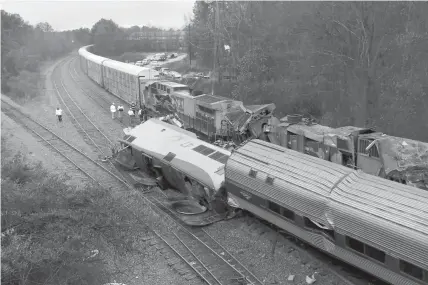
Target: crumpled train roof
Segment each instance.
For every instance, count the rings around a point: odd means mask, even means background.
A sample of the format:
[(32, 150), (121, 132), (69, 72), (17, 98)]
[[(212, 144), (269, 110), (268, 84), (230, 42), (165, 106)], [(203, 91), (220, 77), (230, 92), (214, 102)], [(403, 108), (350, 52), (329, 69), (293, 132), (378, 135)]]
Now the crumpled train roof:
[(412, 167), (418, 166), (424, 168), (426, 167), (428, 172), (428, 143), (402, 138), (390, 136), (383, 136), (377, 138), (377, 142), (379, 146), (379, 151), (385, 163), (385, 169), (386, 173), (395, 170), (402, 171)]
[(251, 114), (247, 113), (243, 110), (241, 108), (237, 108), (237, 109), (231, 111), (225, 114), (225, 116), (233, 126), (235, 129), (238, 128), (242, 127), (245, 123), (250, 118)]

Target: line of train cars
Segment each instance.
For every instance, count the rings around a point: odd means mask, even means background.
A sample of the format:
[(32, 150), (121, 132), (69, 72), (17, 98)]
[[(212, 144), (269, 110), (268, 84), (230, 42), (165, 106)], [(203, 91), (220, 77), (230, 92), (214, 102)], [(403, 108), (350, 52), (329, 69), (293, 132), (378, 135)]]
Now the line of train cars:
[(357, 168), (367, 173), (424, 189), (428, 189), (428, 144), (407, 139), (390, 136), (370, 129), (348, 126), (337, 128), (332, 128), (309, 122), (298, 116), (290, 115), (279, 120), (272, 115), (275, 109), (275, 104), (244, 106), (242, 102), (216, 95), (202, 94), (194, 94), (187, 85), (161, 80), (157, 72), (147, 67), (140, 67), (107, 59), (93, 54), (88, 51), (88, 47), (84, 47), (79, 50), (82, 66), (85, 73), (97, 83), (115, 95), (129, 103), (137, 102), (156, 112), (165, 111), (164, 115), (175, 113), (184, 127), (203, 135), (209, 141), (215, 141), (218, 137), (231, 139), (238, 144), (250, 137), (257, 138), (326, 160), (353, 168)]
[[(274, 104), (243, 106), (242, 102), (221, 96), (205, 94), (196, 94), (186, 85), (161, 79), (158, 71), (148, 67), (141, 67), (104, 58), (88, 52), (91, 46), (86, 46), (79, 49), (81, 67), (84, 73), (99, 85), (121, 99), (130, 104), (134, 102), (161, 115), (167, 115), (173, 112), (181, 119), (185, 128), (194, 130), (200, 134), (206, 136), (208, 140), (213, 140), (218, 136), (229, 136), (233, 133), (231, 128), (245, 128), (244, 125), (249, 122), (251, 118), (265, 112), (272, 112), (275, 108)], [(254, 129), (261, 130), (260, 126)]]
[(142, 67), (121, 62), (98, 56), (88, 51), (88, 50), (92, 45), (79, 48), (80, 65), (84, 73), (95, 82), (102, 87), (114, 95), (120, 98), (129, 104), (139, 102), (140, 99), (145, 88), (145, 84), (150, 80), (159, 79), (159, 72), (153, 69), (146, 67)]
[[(240, 208), (246, 210), (325, 252), (394, 285), (428, 285), (428, 191), (422, 190), (374, 176), (257, 139), (252, 139), (230, 152), (200, 140), (192, 133), (156, 119), (150, 119), (131, 130), (121, 142), (125, 151), (130, 153), (140, 169), (154, 169), (179, 191), (192, 194), (185, 185), (190, 183), (209, 195), (225, 190), (229, 199)], [(199, 197), (204, 194), (195, 193)]]

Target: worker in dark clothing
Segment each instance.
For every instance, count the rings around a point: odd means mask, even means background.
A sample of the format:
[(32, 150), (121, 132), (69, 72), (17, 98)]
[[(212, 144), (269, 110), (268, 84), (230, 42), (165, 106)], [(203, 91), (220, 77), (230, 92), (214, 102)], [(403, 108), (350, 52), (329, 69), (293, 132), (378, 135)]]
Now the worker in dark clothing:
[(124, 109), (124, 107), (120, 104), (119, 104), (117, 109), (118, 111), (118, 117), (121, 121), (122, 120), (122, 116)]
[(138, 111), (138, 115), (140, 119), (140, 122), (143, 122), (144, 120), (144, 109), (143, 108)]

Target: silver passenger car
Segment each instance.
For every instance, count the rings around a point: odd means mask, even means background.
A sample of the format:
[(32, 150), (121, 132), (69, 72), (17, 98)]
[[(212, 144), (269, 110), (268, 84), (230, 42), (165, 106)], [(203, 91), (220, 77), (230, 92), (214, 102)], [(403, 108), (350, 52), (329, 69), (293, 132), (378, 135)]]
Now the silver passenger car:
[(252, 140), (233, 152), (226, 165), (225, 172), (225, 184), (229, 197), (236, 201), (242, 208), (270, 222), (327, 253), (393, 284), (402, 285), (428, 284), (428, 192), (360, 172), (266, 142), (259, 140)]

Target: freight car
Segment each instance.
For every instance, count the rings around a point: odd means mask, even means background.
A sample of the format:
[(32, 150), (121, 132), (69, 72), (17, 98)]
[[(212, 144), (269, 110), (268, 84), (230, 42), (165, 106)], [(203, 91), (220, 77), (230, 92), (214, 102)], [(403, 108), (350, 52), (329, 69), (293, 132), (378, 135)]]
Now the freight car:
[(96, 55), (89, 52), (88, 49), (91, 46), (87, 46), (79, 49), (78, 53), (80, 58), (81, 67), (85, 74), (99, 85), (102, 87), (104, 86), (103, 82), (102, 69), (102, 64), (103, 62), (108, 60), (107, 58), (101, 57)]
[(121, 99), (130, 104), (137, 103), (142, 104), (139, 101), (142, 96), (144, 90), (144, 86), (147, 81), (159, 78), (159, 72), (147, 67), (141, 67), (105, 58), (93, 54), (88, 51), (91, 45), (80, 48), (78, 52), (80, 57), (81, 67), (84, 73), (99, 85)]
[[(231, 153), (197, 139), (193, 133), (159, 121), (154, 118), (137, 127), (120, 142), (128, 146), (127, 150), (142, 169), (156, 169), (156, 175), (166, 177), (169, 183), (182, 192), (198, 197), (211, 195), (220, 189), (223, 181), (229, 200), (240, 208), (248, 211), (288, 232), (300, 239), (323, 251), (394, 285), (428, 285), (428, 192), (374, 176), (256, 139), (247, 142)], [(185, 185), (190, 181), (198, 190), (191, 190)]]
[(393, 284), (400, 285), (428, 284), (428, 196), (428, 192), (397, 183), (309, 156), (260, 140), (252, 140), (233, 152), (225, 166), (225, 186), (229, 195), (240, 207), (281, 228), (312, 245), (331, 255)]

